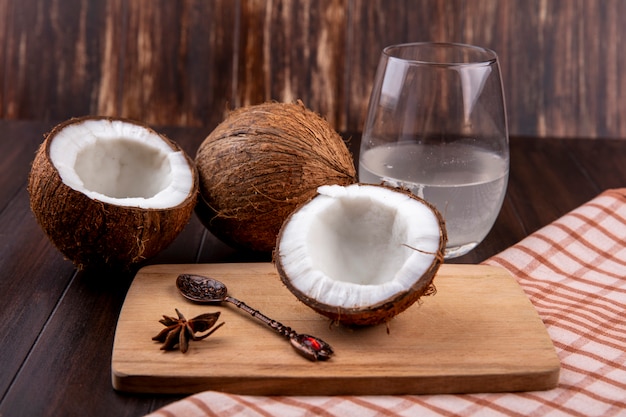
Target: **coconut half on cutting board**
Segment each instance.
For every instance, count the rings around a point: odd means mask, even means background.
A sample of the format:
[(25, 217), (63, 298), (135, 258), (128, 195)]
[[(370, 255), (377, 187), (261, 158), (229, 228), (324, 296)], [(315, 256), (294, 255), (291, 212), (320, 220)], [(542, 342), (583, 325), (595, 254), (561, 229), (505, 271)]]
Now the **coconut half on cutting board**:
[(144, 125), (126, 120), (101, 117), (84, 117), (69, 120), (56, 126), (46, 137), (35, 157), (29, 178), (30, 206), (38, 222), (55, 246), (78, 267), (100, 267), (125, 268), (154, 256), (172, 242), (188, 222), (195, 206), (198, 189), (198, 176), (193, 162), (177, 144)]
[(319, 313), (345, 325), (374, 325), (386, 322), (413, 304), (430, 289), (434, 277), (443, 260), (447, 237), (444, 221), (440, 214), (431, 204), (405, 191), (384, 186), (353, 184), (346, 186), (333, 185), (319, 187), (317, 196), (296, 210), (284, 223), (279, 234), (274, 260), (280, 277), (289, 290), (301, 301)]

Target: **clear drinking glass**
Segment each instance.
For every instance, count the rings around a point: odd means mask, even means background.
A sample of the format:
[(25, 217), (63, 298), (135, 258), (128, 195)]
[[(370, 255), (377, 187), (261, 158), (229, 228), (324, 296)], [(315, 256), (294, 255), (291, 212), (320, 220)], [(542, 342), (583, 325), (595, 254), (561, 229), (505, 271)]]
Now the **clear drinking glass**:
[(386, 47), (382, 52), (370, 100), (363, 132), (359, 164), (359, 181), (366, 183), (384, 183), (409, 189), (415, 194), (434, 204), (445, 218), (448, 235), (446, 258), (453, 258), (467, 253), (481, 242), (491, 229), (501, 208), (507, 186), (509, 169), (509, 147), (505, 105), (500, 70), (496, 53), (487, 49), (469, 45), (442, 43), (413, 43)]

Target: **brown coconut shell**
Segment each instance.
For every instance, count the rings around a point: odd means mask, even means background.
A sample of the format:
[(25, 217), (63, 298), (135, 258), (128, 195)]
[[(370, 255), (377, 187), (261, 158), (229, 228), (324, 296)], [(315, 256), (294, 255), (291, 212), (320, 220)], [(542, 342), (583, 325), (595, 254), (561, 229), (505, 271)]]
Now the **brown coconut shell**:
[(232, 112), (204, 141), (199, 148), (195, 159), (200, 178), (200, 197), (196, 212), (201, 221), (215, 236), (232, 246), (263, 252), (272, 252), (282, 223), (295, 208), (315, 195), (318, 186), (330, 184), (345, 185), (356, 182), (356, 172), (352, 157), (340, 135), (321, 117), (300, 103), (267, 103), (238, 109)]
[[(279, 250), (275, 252), (273, 259), (282, 282), (297, 299), (318, 313), (342, 325), (359, 327), (376, 325), (389, 322), (393, 318), (407, 309), (425, 295), (431, 295), (435, 293), (436, 289), (433, 282), (439, 268), (444, 261), (445, 250), (447, 243), (447, 233), (444, 218), (434, 205), (405, 189), (392, 187), (385, 185), (378, 185), (366, 184), (370, 186), (382, 187), (407, 195), (423, 204), (431, 210), (435, 216), (439, 225), (440, 235), (439, 245), (432, 262), (424, 273), (407, 291), (401, 292), (377, 304), (358, 308), (343, 308), (326, 304), (308, 296), (293, 286), (291, 279), (285, 272), (280, 258), (277, 254)], [(284, 225), (277, 238), (277, 248), (280, 247)], [(284, 221), (285, 226), (297, 210)]]
[(54, 127), (45, 137), (36, 154), (29, 177), (28, 188), (30, 196), (30, 207), (37, 221), (52, 243), (78, 268), (100, 268), (125, 269), (154, 256), (171, 243), (179, 234), (189, 221), (197, 200), (198, 186), (198, 175), (192, 160), (185, 154), (193, 174), (193, 186), (191, 192), (184, 202), (177, 206), (165, 209), (150, 209), (120, 206), (92, 199), (64, 184), (57, 169), (50, 159), (50, 146), (57, 133), (68, 126), (90, 120), (120, 120), (138, 125), (156, 134), (175, 151), (183, 151), (176, 143), (162, 135), (158, 134), (147, 126), (133, 121), (103, 117), (83, 117), (68, 120)]

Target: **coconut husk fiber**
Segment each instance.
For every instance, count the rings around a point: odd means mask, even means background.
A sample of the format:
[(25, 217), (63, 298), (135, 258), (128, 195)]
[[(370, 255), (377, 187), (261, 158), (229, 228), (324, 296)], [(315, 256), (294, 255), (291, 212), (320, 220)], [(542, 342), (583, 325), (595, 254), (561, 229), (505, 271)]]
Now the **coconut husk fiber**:
[(273, 251), (281, 224), (292, 211), (315, 195), (318, 186), (334, 184), (345, 185), (356, 182), (356, 172), (352, 157), (340, 135), (321, 116), (306, 108), (301, 101), (294, 103), (267, 103), (241, 108), (234, 111), (206, 138), (199, 148), (195, 159), (200, 178), (200, 196), (197, 213), (203, 224), (217, 237), (232, 246), (263, 252)]

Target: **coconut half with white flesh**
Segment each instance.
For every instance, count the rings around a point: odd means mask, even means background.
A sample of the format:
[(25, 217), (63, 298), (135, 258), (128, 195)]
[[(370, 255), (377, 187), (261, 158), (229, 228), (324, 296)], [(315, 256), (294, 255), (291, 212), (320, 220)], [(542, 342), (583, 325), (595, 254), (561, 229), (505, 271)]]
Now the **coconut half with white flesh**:
[(193, 162), (177, 144), (144, 125), (127, 120), (101, 117), (85, 117), (71, 119), (58, 125), (46, 136), (35, 157), (29, 178), (30, 206), (38, 222), (55, 246), (79, 268), (98, 267), (127, 268), (155, 255), (169, 245), (187, 224), (193, 212), (198, 192), (198, 176)]
[(317, 195), (298, 209), (285, 221), (278, 238), (274, 261), (282, 281), (298, 299), (322, 315), (346, 325), (373, 325), (386, 322), (410, 306), (428, 291), (443, 259), (447, 236), (442, 216), (432, 205), (408, 192), (379, 185), (354, 184), (347, 186), (332, 185), (319, 187)]

